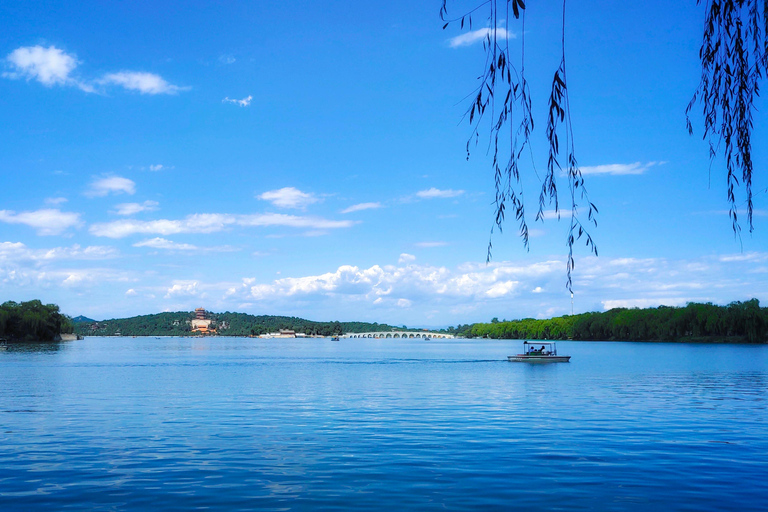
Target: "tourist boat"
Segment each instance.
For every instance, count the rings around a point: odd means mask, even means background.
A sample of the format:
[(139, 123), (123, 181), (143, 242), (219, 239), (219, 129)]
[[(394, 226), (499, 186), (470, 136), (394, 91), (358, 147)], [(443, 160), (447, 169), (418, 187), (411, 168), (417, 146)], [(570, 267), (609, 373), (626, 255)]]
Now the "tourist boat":
[(569, 362), (571, 356), (557, 355), (557, 350), (555, 342), (533, 342), (525, 341), (523, 353), (508, 357), (509, 362), (531, 362), (535, 363), (542, 362)]

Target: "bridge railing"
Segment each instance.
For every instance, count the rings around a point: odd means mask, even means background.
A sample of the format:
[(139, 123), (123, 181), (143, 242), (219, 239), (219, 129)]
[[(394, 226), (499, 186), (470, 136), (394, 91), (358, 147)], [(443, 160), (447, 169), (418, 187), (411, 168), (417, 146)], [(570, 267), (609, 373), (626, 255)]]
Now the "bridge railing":
[(394, 332), (377, 332), (355, 333), (346, 333), (341, 337), (350, 338), (361, 338), (384, 339), (401, 339), (405, 338), (410, 339), (450, 339), (454, 338), (454, 335), (442, 333), (422, 332), (404, 332), (396, 331)]

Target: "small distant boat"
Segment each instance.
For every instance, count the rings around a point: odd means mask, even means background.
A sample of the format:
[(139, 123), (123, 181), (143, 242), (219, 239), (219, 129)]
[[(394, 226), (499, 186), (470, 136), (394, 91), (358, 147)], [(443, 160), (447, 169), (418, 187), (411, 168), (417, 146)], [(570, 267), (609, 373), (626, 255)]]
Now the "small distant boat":
[(536, 343), (525, 341), (523, 353), (508, 357), (509, 362), (530, 362), (534, 363), (561, 362), (568, 362), (572, 356), (558, 355), (555, 342), (536, 342)]
[(331, 336), (331, 341), (339, 341), (339, 337), (337, 336), (333, 336), (332, 338)]

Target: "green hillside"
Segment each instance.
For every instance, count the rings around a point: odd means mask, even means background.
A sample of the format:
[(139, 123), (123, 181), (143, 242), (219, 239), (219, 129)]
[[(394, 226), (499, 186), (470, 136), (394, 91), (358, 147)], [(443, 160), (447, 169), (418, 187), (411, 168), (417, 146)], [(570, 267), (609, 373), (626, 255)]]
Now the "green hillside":
[[(391, 331), (393, 327), (386, 324), (359, 322), (318, 322), (295, 317), (261, 315), (257, 316), (248, 314), (231, 312), (219, 313), (208, 312), (206, 318), (212, 320), (211, 328), (217, 329), (218, 336), (243, 336), (264, 334), (282, 329), (289, 329), (310, 335), (330, 336), (350, 332), (372, 332)], [(86, 336), (109, 336), (113, 335), (134, 336), (142, 336), (187, 335), (191, 334), (191, 320), (195, 318), (194, 312), (168, 312), (120, 319), (113, 319), (101, 321), (81, 321), (75, 323), (75, 333)]]

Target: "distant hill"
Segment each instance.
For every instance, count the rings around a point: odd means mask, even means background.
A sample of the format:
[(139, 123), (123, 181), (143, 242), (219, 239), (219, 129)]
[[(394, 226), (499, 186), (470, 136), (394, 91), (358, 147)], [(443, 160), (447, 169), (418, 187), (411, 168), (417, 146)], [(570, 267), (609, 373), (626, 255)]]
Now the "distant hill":
[[(289, 329), (310, 335), (319, 335), (328, 336), (351, 332), (375, 332), (390, 331), (396, 327), (385, 324), (362, 322), (320, 322), (294, 317), (263, 315), (254, 315), (228, 312), (222, 313), (208, 312), (207, 318), (212, 320), (211, 328), (215, 329), (220, 336), (243, 336), (264, 334), (282, 329)], [(180, 311), (138, 316), (127, 318), (97, 321), (80, 316), (73, 319), (76, 334), (87, 336), (110, 336), (114, 335), (133, 336), (141, 336), (188, 335), (191, 331), (191, 322), (195, 317), (194, 312)]]
[(76, 317), (72, 318), (72, 323), (88, 322), (93, 323), (97, 321), (81, 315)]

